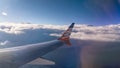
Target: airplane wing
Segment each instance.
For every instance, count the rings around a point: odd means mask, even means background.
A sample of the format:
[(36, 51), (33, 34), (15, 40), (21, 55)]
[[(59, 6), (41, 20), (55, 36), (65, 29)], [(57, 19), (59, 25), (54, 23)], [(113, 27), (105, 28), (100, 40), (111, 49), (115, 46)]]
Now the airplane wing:
[(62, 46), (63, 46), (64, 43), (68, 44), (66, 45), (71, 45), (71, 44), (69, 40), (72, 29), (74, 25), (74, 23), (72, 23), (69, 27), (63, 34), (59, 39), (55, 40), (42, 43), (32, 44), (21, 46), (8, 48), (0, 49), (0, 68), (17, 68), (23, 65), (36, 59), (39, 58), (39, 57), (44, 55)]

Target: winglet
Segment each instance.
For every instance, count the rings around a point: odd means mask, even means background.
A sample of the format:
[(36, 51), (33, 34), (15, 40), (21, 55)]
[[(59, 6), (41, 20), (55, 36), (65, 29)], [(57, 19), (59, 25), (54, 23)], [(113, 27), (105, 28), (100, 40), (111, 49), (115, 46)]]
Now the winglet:
[(71, 44), (69, 39), (73, 28), (75, 23), (72, 23), (69, 27), (63, 34), (60, 38), (57, 39), (63, 41), (68, 45), (72, 45)]

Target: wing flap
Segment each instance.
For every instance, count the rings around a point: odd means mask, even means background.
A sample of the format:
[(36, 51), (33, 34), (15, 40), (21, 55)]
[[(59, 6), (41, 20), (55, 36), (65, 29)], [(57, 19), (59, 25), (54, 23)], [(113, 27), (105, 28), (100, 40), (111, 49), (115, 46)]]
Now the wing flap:
[(35, 65), (54, 65), (55, 63), (55, 62), (48, 60), (40, 58), (38, 58), (26, 64)]

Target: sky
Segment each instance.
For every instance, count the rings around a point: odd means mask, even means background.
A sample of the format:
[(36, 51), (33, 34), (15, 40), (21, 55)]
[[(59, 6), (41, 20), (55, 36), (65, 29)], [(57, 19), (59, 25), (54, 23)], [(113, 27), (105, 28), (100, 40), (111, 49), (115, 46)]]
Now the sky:
[(16, 22), (14, 23), (21, 22), (30, 23), (47, 24), (58, 24), (60, 25), (69, 24), (73, 22), (76, 22), (78, 24), (84, 24), (97, 25), (101, 25), (116, 24), (120, 23), (120, 4), (120, 0), (0, 0), (0, 22)]
[[(94, 68), (89, 66), (91, 66), (96, 62), (101, 63), (101, 65), (110, 65), (116, 61), (116, 60), (120, 59), (119, 56), (111, 56), (106, 60), (104, 60), (104, 56), (105, 57), (112, 53), (116, 55), (119, 55), (120, 46), (119, 48), (120, 38), (120, 0), (0, 0), (0, 48), (4, 48), (8, 47), (19, 46), (29, 44), (44, 42), (48, 41), (53, 40), (61, 36), (62, 32), (66, 30), (69, 25), (67, 24), (72, 24), (70, 23), (75, 22), (76, 23), (72, 33), (70, 37), (70, 40), (72, 44), (71, 48), (66, 46), (62, 47), (56, 51), (52, 52), (51, 56), (49, 55), (50, 58), (54, 59), (58, 66), (57, 68), (61, 66), (61, 68), (70, 68), (69, 65), (72, 68), (81, 68), (82, 64), (83, 68), (87, 68), (87, 67), (83, 67), (89, 65), (88, 66), (88, 68), (92, 68)], [(109, 64), (105, 64), (105, 61), (109, 60), (111, 61), (107, 63)], [(98, 60), (92, 58), (97, 57)], [(89, 62), (85, 64), (84, 63), (84, 62)], [(35, 68), (39, 68), (37, 67), (32, 67)], [(99, 58), (103, 58), (102, 60)], [(70, 57), (67, 56), (69, 55)], [(94, 67), (97, 68), (99, 67)]]

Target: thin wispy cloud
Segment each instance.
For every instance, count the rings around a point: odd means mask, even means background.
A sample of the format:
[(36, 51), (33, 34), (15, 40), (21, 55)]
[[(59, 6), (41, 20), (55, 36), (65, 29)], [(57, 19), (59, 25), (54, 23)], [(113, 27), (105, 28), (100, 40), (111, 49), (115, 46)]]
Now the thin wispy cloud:
[(7, 41), (0, 42), (0, 45), (6, 45), (10, 44), (10, 42), (6, 40)]
[(3, 16), (7, 16), (8, 14), (5, 12), (1, 12), (1, 13)]

